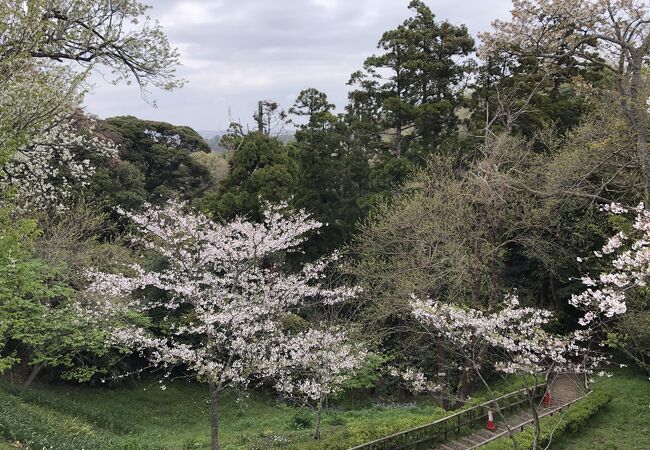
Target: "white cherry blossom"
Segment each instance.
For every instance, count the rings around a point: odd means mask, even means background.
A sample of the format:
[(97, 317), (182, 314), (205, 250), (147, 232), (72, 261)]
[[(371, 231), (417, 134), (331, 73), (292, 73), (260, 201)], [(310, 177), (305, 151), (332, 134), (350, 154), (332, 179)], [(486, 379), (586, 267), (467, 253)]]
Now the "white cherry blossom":
[[(278, 254), (297, 251), (309, 234), (322, 226), (302, 211), (289, 215), (285, 204), (266, 208), (263, 223), (252, 223), (239, 218), (225, 225), (217, 224), (201, 214), (186, 212), (186, 205), (172, 201), (162, 208), (145, 205), (144, 213), (121, 212), (137, 226), (138, 230), (134, 243), (161, 256), (165, 261), (161, 269), (150, 270), (136, 263), (124, 269), (123, 273), (106, 273), (89, 270), (88, 275), (92, 282), (89, 292), (95, 301), (79, 306), (89, 314), (101, 318), (112, 317), (120, 324), (111, 335), (115, 342), (135, 349), (155, 366), (165, 368), (181, 364), (210, 385), (212, 404), (216, 404), (218, 391), (227, 387), (243, 388), (253, 378), (272, 378), (281, 392), (317, 402), (320, 408), (324, 399), (338, 392), (345, 380), (354, 375), (365, 359), (366, 352), (361, 345), (351, 343), (344, 329), (321, 325), (301, 331), (290, 331), (284, 323), (306, 306), (331, 305), (353, 298), (359, 291), (354, 287), (325, 287), (325, 273), (330, 264), (338, 258), (337, 254), (304, 266), (296, 272), (287, 273), (274, 261)], [(158, 332), (151, 332), (142, 318), (154, 313), (163, 320)], [(143, 293), (153, 288), (165, 294), (154, 300)]]

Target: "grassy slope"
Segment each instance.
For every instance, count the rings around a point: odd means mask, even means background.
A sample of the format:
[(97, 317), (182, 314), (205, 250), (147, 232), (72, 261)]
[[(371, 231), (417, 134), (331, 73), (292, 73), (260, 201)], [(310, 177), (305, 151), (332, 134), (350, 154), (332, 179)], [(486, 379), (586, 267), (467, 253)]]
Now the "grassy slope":
[[(61, 450), (84, 448), (103, 449), (204, 449), (209, 447), (208, 412), (205, 386), (181, 382), (172, 383), (164, 392), (155, 384), (108, 389), (37, 387), (22, 395), (6, 383), (0, 383), (0, 450), (14, 448), (1, 441), (31, 440), (33, 449), (45, 444)], [(222, 400), (221, 438), (225, 449), (269, 449), (273, 448), (300, 449), (315, 448), (326, 449), (345, 448), (353, 435), (362, 440), (432, 421), (445, 413), (431, 404), (421, 404), (417, 407), (388, 407), (378, 408), (349, 401), (325, 413), (323, 431), (325, 442), (316, 446), (310, 436), (310, 430), (297, 427), (295, 417), (312, 417), (294, 407), (278, 404), (269, 396), (254, 396), (239, 403), (233, 394)], [(621, 371), (611, 378), (599, 378), (597, 383), (613, 393), (613, 400), (577, 435), (564, 435), (553, 442), (552, 449), (650, 449), (650, 383), (647, 378), (631, 371)]]
[(609, 404), (591, 420), (588, 425), (575, 435), (564, 435), (552, 445), (552, 449), (565, 450), (585, 450), (606, 449), (610, 450), (625, 449), (650, 449), (650, 382), (647, 377), (629, 370), (617, 372), (614, 377), (597, 379), (597, 383), (611, 392), (613, 397)]
[[(31, 441), (33, 449), (48, 444), (58, 449), (75, 448), (80, 445), (93, 448), (130, 449), (203, 449), (209, 447), (208, 412), (205, 387), (184, 382), (171, 383), (164, 392), (156, 385), (125, 387), (107, 389), (35, 387), (21, 396), (10, 385), (0, 383), (0, 434), (7, 440)], [(291, 406), (277, 404), (271, 397), (257, 396), (238, 403), (235, 395), (226, 395), (221, 404), (221, 439), (225, 449), (274, 448), (290, 444), (294, 448), (302, 448), (313, 443), (309, 429), (301, 429), (296, 426), (294, 415), (311, 416)], [(323, 436), (345, 435), (349, 438), (351, 431), (386, 430), (390, 432), (430, 421), (443, 414), (440, 409), (428, 403), (417, 407), (379, 408), (371, 407), (329, 411), (324, 416)], [(331, 442), (322, 448), (333, 448)]]

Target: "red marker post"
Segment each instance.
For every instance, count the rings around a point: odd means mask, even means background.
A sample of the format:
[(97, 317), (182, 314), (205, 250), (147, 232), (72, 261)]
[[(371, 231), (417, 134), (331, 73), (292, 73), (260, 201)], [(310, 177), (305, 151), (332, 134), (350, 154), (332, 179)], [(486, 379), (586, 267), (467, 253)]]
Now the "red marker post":
[(486, 426), (488, 430), (493, 431), (496, 429), (496, 426), (493, 419), (493, 414), (491, 410), (488, 410), (488, 419), (487, 424)]

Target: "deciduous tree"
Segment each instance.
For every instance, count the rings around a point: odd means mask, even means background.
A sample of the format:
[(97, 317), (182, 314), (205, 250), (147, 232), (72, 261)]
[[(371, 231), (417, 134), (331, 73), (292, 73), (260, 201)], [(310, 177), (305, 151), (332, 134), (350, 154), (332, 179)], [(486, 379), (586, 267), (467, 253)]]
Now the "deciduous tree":
[(71, 61), (89, 69), (98, 66), (108, 67), (117, 82), (133, 77), (144, 90), (150, 85), (169, 90), (181, 86), (183, 82), (175, 76), (175, 68), (179, 63), (179, 53), (171, 47), (159, 24), (145, 15), (148, 7), (135, 0), (31, 0), (27, 1), (7, 0), (0, 8), (4, 26), (0, 30), (0, 61), (18, 57), (27, 57), (65, 63)]
[[(127, 213), (141, 231), (138, 241), (144, 248), (161, 256), (167, 264), (156, 271), (134, 264), (123, 273), (88, 272), (93, 281), (90, 291), (101, 295), (98, 301), (89, 304), (89, 315), (121, 317), (123, 325), (114, 330), (112, 340), (141, 351), (153, 365), (169, 370), (172, 366), (181, 365), (210, 385), (212, 448), (218, 449), (218, 394), (227, 387), (244, 387), (252, 377), (273, 377), (283, 391), (291, 390), (287, 385), (316, 399), (335, 391), (345, 369), (352, 373), (355, 365), (345, 361), (349, 347), (329, 348), (332, 364), (327, 366), (333, 371), (324, 377), (316, 352), (325, 350), (307, 334), (293, 334), (282, 324), (308, 301), (314, 306), (343, 302), (355, 296), (358, 289), (349, 287), (327, 288), (322, 285), (323, 274), (332, 257), (304, 266), (300, 271), (287, 274), (272, 260), (276, 254), (297, 251), (306, 234), (321, 226), (302, 211), (286, 218), (286, 205), (265, 209), (261, 223), (251, 223), (238, 218), (225, 225), (220, 225), (199, 214), (184, 212), (181, 204), (171, 202), (161, 208), (148, 208), (145, 214)], [(147, 329), (145, 318), (154, 312), (164, 318), (157, 333)], [(167, 294), (158, 300), (151, 300), (141, 294), (146, 289), (154, 289)], [(340, 344), (345, 337), (331, 328), (326, 336)], [(306, 379), (293, 377), (296, 368), (308, 370), (311, 375)]]
[(646, 197), (650, 199), (650, 151), (648, 141), (648, 130), (650, 123), (647, 102), (648, 95), (647, 66), (650, 53), (650, 7), (645, 1), (629, 0), (515, 0), (513, 4), (512, 19), (508, 21), (494, 21), (494, 32), (482, 34), (483, 45), (481, 49), (483, 56), (505, 53), (536, 57), (547, 62), (546, 71), (555, 71), (558, 66), (557, 62), (572, 58), (603, 67), (613, 78), (616, 88), (616, 99), (636, 136), (636, 156), (645, 176)]

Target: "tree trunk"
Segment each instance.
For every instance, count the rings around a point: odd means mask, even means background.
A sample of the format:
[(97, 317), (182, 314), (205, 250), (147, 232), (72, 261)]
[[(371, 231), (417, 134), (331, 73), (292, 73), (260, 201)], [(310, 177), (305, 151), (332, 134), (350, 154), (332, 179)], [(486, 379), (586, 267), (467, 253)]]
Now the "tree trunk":
[(437, 360), (439, 361), (438, 368), (438, 380), (439, 385), (445, 387), (437, 398), (437, 402), (443, 409), (447, 410), (454, 406), (454, 402), (451, 400), (452, 398), (447, 381), (447, 376), (446, 372), (448, 365), (447, 363), (448, 359), (445, 347), (443, 345), (438, 347), (437, 356)]
[(321, 434), (320, 430), (321, 424), (322, 408), (323, 404), (323, 400), (321, 399), (318, 403), (317, 407), (316, 416), (316, 421), (314, 433), (314, 437), (316, 440), (320, 440)]
[(629, 122), (636, 134), (636, 152), (644, 177), (644, 184), (646, 207), (650, 201), (650, 155), (648, 145), (648, 125), (649, 125), (647, 100), (642, 89), (643, 63), (646, 56), (643, 52), (638, 51), (631, 53), (631, 58), (628, 70), (630, 75), (629, 88), (629, 92), (626, 92), (625, 85), (621, 84), (620, 90), (623, 95), (623, 110)]
[(454, 409), (463, 405), (465, 399), (475, 390), (476, 386), (476, 381), (473, 375), (473, 369), (466, 369), (461, 376), (457, 393), (456, 395), (458, 399), (454, 405)]
[(263, 112), (263, 101), (258, 101), (258, 112), (257, 117), (258, 127), (258, 131), (261, 135), (262, 134), (264, 133)]
[(456, 405), (457, 407), (462, 406), (463, 399), (467, 398), (476, 388), (477, 376), (474, 375), (476, 368), (481, 366), (486, 357), (488, 349), (488, 344), (483, 344), (477, 355), (472, 358), (473, 362), (474, 368), (469, 368), (464, 371), (459, 382), (457, 394), (458, 399)]
[(219, 450), (218, 429), (218, 397), (219, 393), (217, 388), (213, 382), (209, 382), (210, 404), (210, 418), (211, 440), (211, 450)]
[(646, 207), (650, 207), (650, 151), (647, 140), (647, 133), (638, 131), (637, 144), (637, 154), (642, 170), (644, 177), (645, 201)]
[(396, 155), (397, 158), (400, 158), (401, 154), (402, 129), (402, 127), (401, 122), (397, 124), (396, 129), (395, 147)]
[(23, 389), (26, 389), (30, 387), (30, 386), (36, 378), (41, 369), (42, 369), (43, 365), (39, 363), (39, 364), (34, 365), (29, 375), (25, 381), (23, 385)]
[(537, 405), (534, 400), (534, 390), (529, 389), (527, 380), (524, 375), (524, 384), (527, 394), (527, 398), (533, 419), (534, 429), (534, 438), (532, 450), (537, 450), (538, 448), (539, 437), (541, 430), (540, 421), (537, 409)]

